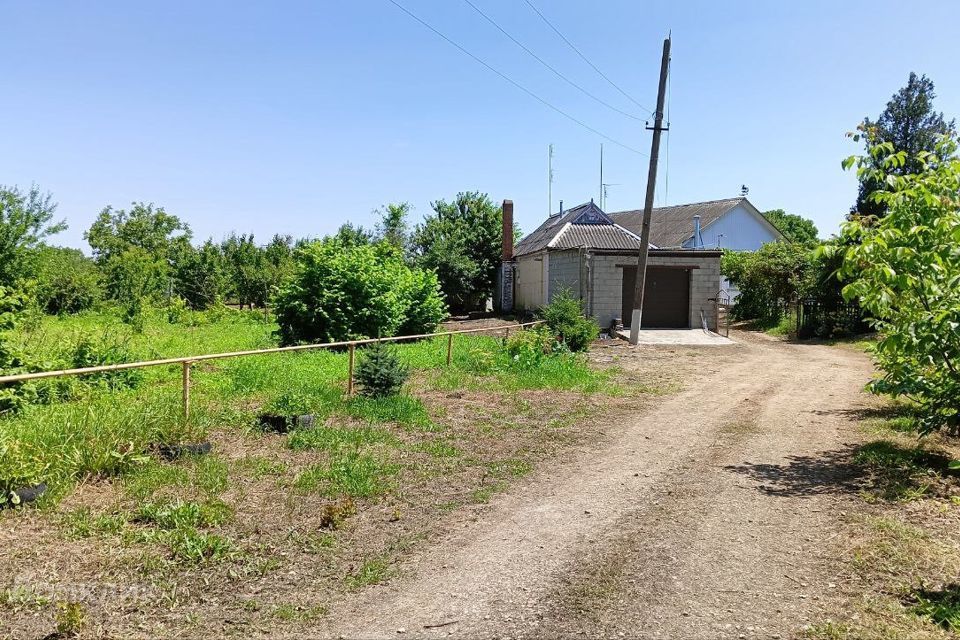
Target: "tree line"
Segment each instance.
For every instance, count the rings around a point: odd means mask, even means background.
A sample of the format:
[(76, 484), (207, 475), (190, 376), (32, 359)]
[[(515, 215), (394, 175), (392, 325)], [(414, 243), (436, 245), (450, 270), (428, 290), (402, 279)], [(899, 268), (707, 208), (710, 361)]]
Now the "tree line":
[(276, 298), (308, 259), (313, 245), (337, 246), (341, 254), (362, 246), (390, 246), (390, 256), (404, 266), (434, 273), (445, 305), (456, 312), (476, 308), (492, 295), (500, 251), (502, 211), (485, 193), (461, 192), (451, 200), (440, 199), (431, 203), (431, 212), (419, 224), (411, 225), (409, 203), (390, 204), (377, 211), (379, 221), (373, 231), (346, 222), (333, 235), (318, 239), (277, 234), (262, 244), (251, 234), (232, 233), (220, 243), (210, 239), (195, 245), (191, 228), (185, 220), (152, 203), (136, 202), (128, 209), (104, 208), (84, 235), (93, 255), (88, 258), (80, 250), (50, 245), (49, 238), (67, 227), (65, 221), (55, 221), (56, 203), (36, 186), (28, 190), (0, 186), (0, 287), (25, 294), (39, 309), (51, 314), (75, 313), (106, 303), (118, 306), (126, 318), (135, 318), (145, 307), (176, 302), (198, 311), (228, 302), (243, 308), (264, 307)]

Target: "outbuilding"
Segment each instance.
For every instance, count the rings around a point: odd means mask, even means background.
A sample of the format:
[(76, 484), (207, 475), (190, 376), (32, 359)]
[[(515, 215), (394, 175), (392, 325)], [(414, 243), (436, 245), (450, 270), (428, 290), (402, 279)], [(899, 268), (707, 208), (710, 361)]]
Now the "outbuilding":
[[(534, 310), (548, 303), (561, 291), (566, 290), (582, 301), (586, 314), (594, 318), (602, 328), (620, 322), (629, 325), (632, 313), (638, 254), (641, 246), (640, 235), (615, 222), (592, 201), (553, 215), (517, 244), (512, 255), (514, 304), (517, 309)], [(691, 328), (705, 326), (714, 331), (717, 325), (716, 298), (720, 289), (720, 251), (713, 249), (662, 249), (650, 243), (642, 328)], [(691, 230), (697, 221), (690, 219)]]

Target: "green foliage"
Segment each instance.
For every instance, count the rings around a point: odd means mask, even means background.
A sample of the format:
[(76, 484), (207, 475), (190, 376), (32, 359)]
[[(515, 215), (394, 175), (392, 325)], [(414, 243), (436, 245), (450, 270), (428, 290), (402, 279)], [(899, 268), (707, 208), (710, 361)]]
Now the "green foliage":
[(42, 195), (35, 185), (26, 194), (15, 187), (5, 187), (0, 184), (0, 286), (9, 288), (34, 275), (36, 264), (36, 250), (44, 239), (65, 229), (65, 222), (50, 224), (57, 207), (50, 194)]
[(763, 212), (763, 216), (781, 232), (787, 241), (810, 246), (818, 244), (819, 233), (813, 221), (794, 214), (788, 214), (782, 209), (775, 209)]
[(885, 215), (887, 207), (883, 201), (874, 198), (872, 194), (887, 189), (882, 175), (894, 175), (901, 176), (921, 172), (922, 166), (918, 159), (921, 152), (934, 152), (940, 135), (956, 134), (955, 120), (946, 121), (942, 113), (936, 112), (933, 105), (935, 94), (933, 81), (924, 75), (919, 77), (911, 71), (907, 85), (894, 94), (883, 112), (875, 122), (866, 117), (860, 127), (864, 131), (869, 131), (871, 136), (867, 150), (877, 143), (890, 143), (894, 152), (903, 152), (905, 161), (902, 165), (881, 167), (870, 153), (867, 161), (874, 170), (882, 169), (881, 173), (867, 172), (861, 174), (858, 198), (851, 212), (860, 217), (868, 216), (879, 217)]
[(377, 224), (376, 237), (377, 241), (385, 242), (394, 246), (403, 252), (407, 250), (410, 234), (407, 219), (412, 206), (407, 202), (387, 204), (383, 210), (377, 210), (382, 220)]
[(576, 298), (567, 290), (563, 290), (554, 295), (550, 303), (541, 309), (541, 315), (550, 329), (569, 350), (575, 352), (585, 351), (592, 341), (596, 340), (599, 334), (599, 328), (593, 320), (585, 317), (580, 300)]
[(296, 251), (296, 269), (276, 298), (275, 307), (281, 341), (285, 344), (304, 342), (329, 342), (370, 337), (387, 337), (400, 334), (431, 333), (446, 314), (436, 278), (433, 274), (408, 267), (395, 247), (384, 243), (349, 245), (334, 238), (307, 244)]
[(415, 229), (411, 242), (415, 263), (419, 266), (436, 272), (443, 292), (452, 308), (459, 311), (473, 309), (492, 295), (502, 249), (502, 209), (494, 204), (487, 195), (474, 192), (460, 192), (452, 202), (439, 200), (431, 204), (435, 214), (426, 216), (423, 222)]
[(37, 251), (36, 285), (33, 292), (36, 303), (45, 312), (53, 315), (76, 313), (92, 308), (103, 296), (101, 273), (94, 263), (77, 249), (44, 246)]
[(409, 375), (409, 369), (402, 364), (395, 351), (391, 348), (378, 343), (374, 343), (360, 352), (355, 372), (355, 377), (360, 389), (361, 394), (373, 398), (378, 398), (395, 395), (399, 392)]
[(506, 344), (507, 354), (516, 365), (522, 367), (535, 367), (540, 366), (544, 359), (555, 351), (556, 346), (556, 338), (550, 329), (542, 326), (519, 331), (511, 335)]
[(725, 251), (721, 259), (721, 273), (740, 290), (733, 312), (738, 319), (757, 319), (761, 324), (776, 325), (786, 312), (788, 303), (803, 295), (809, 288), (808, 284), (811, 270), (811, 249), (804, 245), (779, 241), (765, 244), (756, 252)]
[[(852, 280), (843, 290), (845, 298), (858, 300), (871, 315), (880, 338), (872, 351), (883, 374), (869, 385), (874, 392), (908, 397), (922, 407), (921, 431), (945, 429), (952, 433), (960, 433), (960, 197), (960, 161), (957, 157), (957, 142), (949, 136), (939, 141), (934, 152), (922, 151), (909, 160), (907, 154), (868, 130), (867, 139), (868, 157), (847, 159), (844, 166), (858, 165), (858, 177), (887, 184), (887, 189), (873, 193), (876, 199), (888, 213), (877, 221), (857, 218), (844, 224), (842, 234), (847, 243), (843, 256), (843, 273)], [(889, 171), (910, 165), (918, 167), (917, 173), (903, 175)]]
[(240, 304), (241, 309), (245, 306), (265, 306), (267, 302), (276, 292), (293, 268), (293, 257), (292, 240), (290, 236), (275, 235), (266, 246), (260, 247), (255, 244), (253, 235), (240, 235), (232, 234), (221, 246), (227, 277), (226, 293)]
[[(31, 372), (34, 368), (29, 360), (11, 339), (11, 333), (16, 327), (22, 315), (26, 300), (25, 295), (0, 286), (0, 370), (5, 376)], [(0, 387), (0, 415), (17, 413), (27, 404), (36, 399), (36, 385), (27, 381), (26, 383), (13, 383)]]
[[(79, 334), (67, 353), (70, 368), (80, 368), (119, 364), (137, 361), (137, 354), (131, 349), (131, 338), (105, 332), (101, 334)], [(84, 376), (80, 384), (100, 384), (111, 390), (136, 387), (145, 378), (141, 369), (127, 369), (117, 371), (98, 373)]]
[(102, 210), (97, 219), (85, 234), (94, 254), (94, 258), (105, 274), (107, 290), (111, 297), (123, 304), (131, 321), (136, 320), (146, 303), (160, 300), (169, 290), (174, 269), (180, 260), (191, 252), (189, 226), (177, 217), (152, 204), (134, 203), (130, 211), (114, 210), (109, 206)]
[(200, 248), (186, 247), (182, 250), (174, 266), (175, 291), (187, 304), (192, 310), (205, 310), (214, 306), (221, 302), (227, 283), (227, 266), (226, 261), (218, 246), (208, 239)]
[(79, 636), (82, 630), (86, 626), (87, 620), (85, 607), (81, 603), (67, 600), (58, 602), (55, 616), (56, 620), (56, 633), (59, 638), (73, 638)]

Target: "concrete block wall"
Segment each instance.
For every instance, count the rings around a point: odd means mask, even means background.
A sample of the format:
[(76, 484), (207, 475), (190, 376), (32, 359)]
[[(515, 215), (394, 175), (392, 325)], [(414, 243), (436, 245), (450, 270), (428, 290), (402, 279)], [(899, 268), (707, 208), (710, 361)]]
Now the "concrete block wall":
[(551, 251), (549, 261), (549, 279), (548, 302), (552, 301), (554, 296), (563, 289), (568, 289), (572, 296), (581, 297), (581, 265), (580, 252), (576, 250), (565, 250), (563, 251)]
[[(609, 327), (613, 319), (621, 317), (622, 301), (622, 268), (617, 266), (629, 263), (630, 258), (626, 256), (614, 255), (591, 255), (589, 260), (590, 288), (588, 311), (597, 321), (601, 327)], [(636, 264), (636, 255), (632, 259)]]

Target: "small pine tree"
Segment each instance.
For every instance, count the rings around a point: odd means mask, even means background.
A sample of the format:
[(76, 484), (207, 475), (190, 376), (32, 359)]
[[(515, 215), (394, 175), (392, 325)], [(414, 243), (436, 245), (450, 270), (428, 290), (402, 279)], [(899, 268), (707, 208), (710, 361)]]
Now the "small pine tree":
[(380, 343), (375, 343), (361, 353), (355, 374), (362, 395), (378, 398), (397, 394), (409, 375), (408, 369), (402, 364), (394, 351)]

